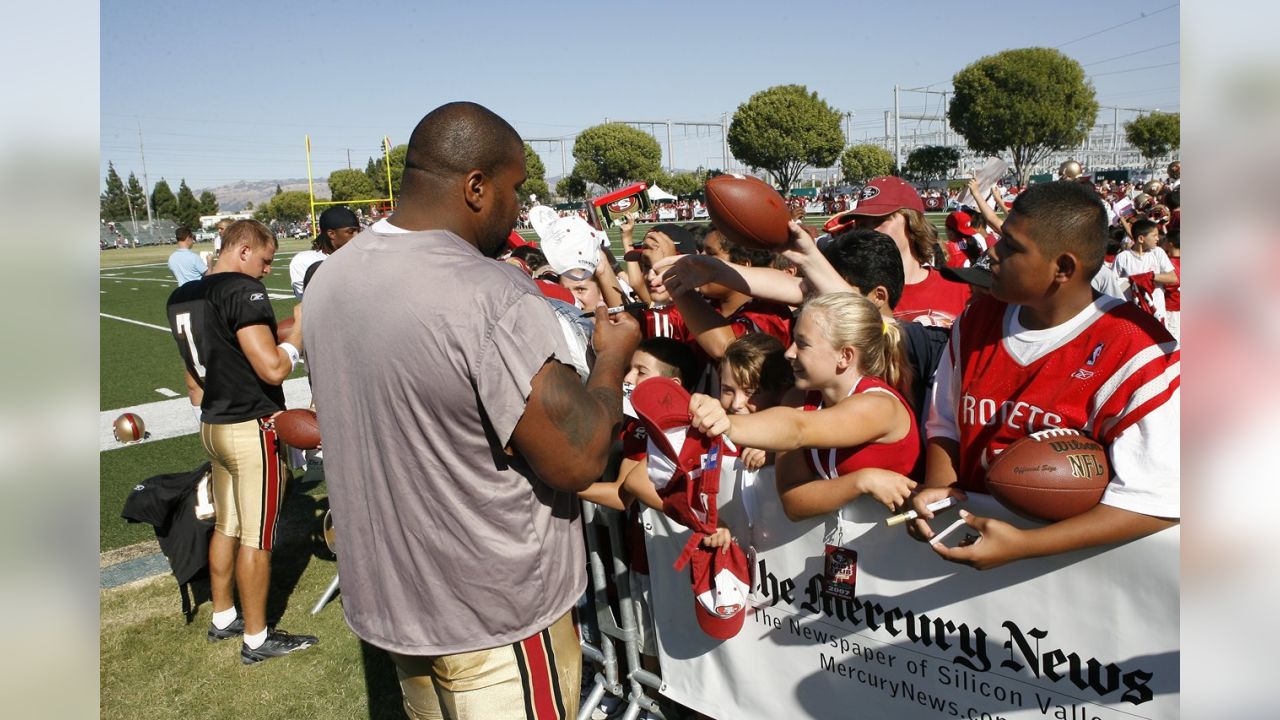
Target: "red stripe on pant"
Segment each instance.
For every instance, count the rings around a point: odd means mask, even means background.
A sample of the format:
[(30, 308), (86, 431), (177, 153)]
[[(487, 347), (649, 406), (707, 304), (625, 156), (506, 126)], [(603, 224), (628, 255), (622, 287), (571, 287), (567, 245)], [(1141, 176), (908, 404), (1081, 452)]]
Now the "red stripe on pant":
[(262, 428), (264, 474), (266, 486), (263, 495), (263, 504), (261, 550), (272, 551), (279, 511), (280, 472), (279, 449), (276, 430)]
[(559, 717), (550, 672), (554, 671), (549, 664), (546, 649), (543, 645), (543, 632), (520, 642), (521, 649), (527, 659), (529, 678), (528, 684), (534, 713), (533, 720), (554, 719)]

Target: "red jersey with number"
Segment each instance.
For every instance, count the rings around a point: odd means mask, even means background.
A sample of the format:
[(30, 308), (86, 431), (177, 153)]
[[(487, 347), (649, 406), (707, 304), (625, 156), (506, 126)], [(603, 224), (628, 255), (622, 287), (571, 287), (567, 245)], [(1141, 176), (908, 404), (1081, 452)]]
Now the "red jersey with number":
[(921, 322), (927, 325), (948, 325), (963, 312), (970, 295), (968, 284), (947, 281), (935, 268), (926, 268), (927, 272), (926, 279), (920, 283), (905, 285), (901, 297), (894, 310), (894, 317), (899, 320)]
[[(803, 451), (807, 466), (821, 478), (830, 479), (867, 467), (878, 467), (909, 475), (913, 472), (920, 457), (921, 445), (916, 419), (909, 405), (899, 392), (881, 379), (872, 377), (863, 377), (855, 385), (850, 395), (867, 392), (884, 392), (891, 395), (903, 406), (909, 417), (910, 423), (909, 432), (899, 441), (888, 443), (870, 442), (844, 448), (808, 448)], [(812, 412), (823, 408), (821, 392), (806, 393), (804, 410)]]
[(948, 348), (952, 361), (960, 370), (959, 404), (956, 414), (960, 453), (959, 486), (966, 491), (985, 492), (985, 474), (993, 457), (1014, 441), (1049, 428), (1075, 429), (1109, 446), (1120, 433), (1169, 400), (1180, 385), (1178, 344), (1158, 320), (1135, 306), (1116, 298), (1101, 297), (1090, 306), (1092, 313), (1050, 349), (1024, 365), (1009, 350), (1013, 314), (1019, 310), (989, 297), (977, 298), (963, 316)]
[(652, 307), (645, 310), (645, 323), (644, 332), (646, 338), (659, 337), (668, 338), (687, 343), (693, 343), (693, 338), (684, 322), (681, 314), (674, 303), (663, 307)]

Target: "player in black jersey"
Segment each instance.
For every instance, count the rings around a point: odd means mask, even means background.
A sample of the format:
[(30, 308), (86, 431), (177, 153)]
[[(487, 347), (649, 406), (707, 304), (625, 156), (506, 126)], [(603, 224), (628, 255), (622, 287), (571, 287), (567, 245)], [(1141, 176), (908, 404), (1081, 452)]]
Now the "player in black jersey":
[[(208, 633), (209, 641), (245, 635), (240, 657), (246, 665), (312, 646), (318, 639), (267, 628), (265, 615), (270, 576), (270, 555), (274, 544), (287, 475), (271, 419), (285, 408), (282, 384), (297, 363), (302, 345), (301, 304), (294, 308), (295, 325), (286, 342), (277, 345), (275, 315), (261, 278), (269, 272), (277, 247), (276, 239), (263, 223), (243, 219), (227, 227), (220, 256), (204, 278), (180, 286), (168, 299), (167, 310), (171, 329), (191, 379), (203, 388), (201, 440), (212, 461), (216, 525), (209, 552), (213, 617)], [(238, 591), (243, 617), (238, 614), (233, 601), (233, 584)]]

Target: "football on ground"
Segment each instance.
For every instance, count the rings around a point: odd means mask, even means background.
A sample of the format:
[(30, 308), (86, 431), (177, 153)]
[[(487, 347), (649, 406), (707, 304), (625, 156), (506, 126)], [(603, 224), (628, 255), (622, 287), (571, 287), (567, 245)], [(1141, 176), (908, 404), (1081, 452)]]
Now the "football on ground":
[(1079, 515), (1098, 504), (1110, 479), (1110, 472), (1105, 448), (1095, 440), (1075, 430), (1045, 430), (1014, 442), (996, 456), (987, 473), (986, 484), (990, 494), (1011, 510), (1039, 520), (1056, 521)]
[(747, 247), (775, 251), (788, 243), (790, 236), (788, 225), (790, 213), (783, 198), (772, 186), (754, 177), (726, 174), (709, 179), (705, 186), (706, 206), (713, 225), (731, 241)]

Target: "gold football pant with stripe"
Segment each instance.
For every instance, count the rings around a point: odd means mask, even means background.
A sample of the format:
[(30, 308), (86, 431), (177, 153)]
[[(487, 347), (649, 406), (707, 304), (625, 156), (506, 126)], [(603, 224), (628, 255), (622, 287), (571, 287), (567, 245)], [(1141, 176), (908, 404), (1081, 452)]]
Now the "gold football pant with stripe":
[(406, 713), (412, 720), (568, 720), (577, 716), (581, 681), (581, 652), (573, 613), (572, 609), (548, 628), (522, 641), (490, 649), (444, 656), (408, 656), (391, 653), (401, 685)]
[(280, 456), (278, 439), (274, 428), (263, 419), (230, 424), (201, 424), (201, 442), (211, 461), (216, 529), (225, 536), (239, 539), (242, 545), (268, 551), (273, 549), (288, 473)]

